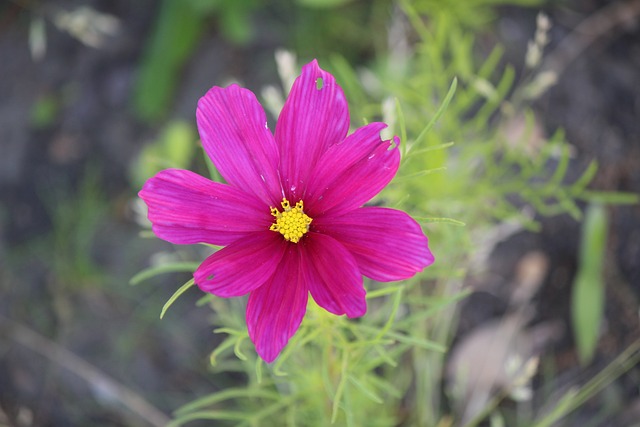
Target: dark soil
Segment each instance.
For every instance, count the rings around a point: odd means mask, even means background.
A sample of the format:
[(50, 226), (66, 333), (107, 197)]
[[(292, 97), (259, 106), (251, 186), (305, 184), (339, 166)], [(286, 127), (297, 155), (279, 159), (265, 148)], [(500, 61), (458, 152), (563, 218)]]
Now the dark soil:
[[(590, 188), (598, 190), (640, 193), (640, 26), (638, 2), (574, 1), (545, 10), (552, 22), (551, 39), (547, 52), (553, 52), (571, 33), (586, 45), (571, 44), (568, 49), (579, 49), (571, 59), (554, 69), (559, 72), (559, 81), (534, 106), (548, 136), (560, 128), (565, 130), (567, 139), (576, 149), (567, 176), (567, 182), (573, 182), (595, 158), (600, 168)], [(605, 318), (594, 361), (585, 369), (580, 368), (572, 336), (570, 312), (571, 289), (578, 265), (577, 257), (580, 240), (580, 224), (567, 215), (541, 219), (541, 233), (521, 232), (498, 244), (491, 258), (486, 281), (478, 284), (479, 290), (462, 304), (459, 334), (463, 336), (484, 320), (499, 318), (510, 311), (509, 301), (514, 291), (519, 262), (528, 254), (540, 250), (547, 260), (543, 282), (534, 300), (535, 315), (531, 322), (533, 326), (551, 322), (562, 327), (562, 333), (549, 339), (544, 357), (557, 369), (557, 377), (550, 380), (558, 388), (582, 384), (629, 345), (640, 338), (639, 306), (640, 296), (640, 205), (608, 207), (609, 222), (605, 272), (606, 292)], [(606, 392), (560, 425), (636, 426), (640, 417), (640, 371), (636, 367), (608, 388)], [(507, 9), (497, 24), (512, 63), (522, 63), (527, 44), (534, 32), (536, 11)], [(576, 34), (576, 26), (588, 19), (592, 19), (591, 25)], [(616, 17), (612, 10), (625, 4), (629, 7)], [(611, 26), (600, 34), (596, 24)], [(549, 378), (538, 378), (537, 383), (549, 382)]]

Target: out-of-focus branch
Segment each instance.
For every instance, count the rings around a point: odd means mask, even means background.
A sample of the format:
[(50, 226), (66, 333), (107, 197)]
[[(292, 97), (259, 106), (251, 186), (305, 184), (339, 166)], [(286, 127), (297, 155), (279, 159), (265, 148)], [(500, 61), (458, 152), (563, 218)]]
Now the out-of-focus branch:
[(621, 0), (610, 4), (589, 16), (561, 41), (557, 47), (546, 58), (542, 66), (542, 71), (551, 71), (558, 76), (562, 74), (570, 64), (595, 42), (618, 27), (629, 26), (638, 20), (640, 16), (640, 0)]
[(164, 413), (152, 405), (136, 392), (111, 378), (94, 366), (65, 348), (41, 335), (33, 330), (21, 324), (8, 319), (0, 315), (0, 321), (3, 329), (11, 340), (51, 360), (62, 367), (72, 372), (96, 388), (106, 391), (134, 414), (151, 425), (159, 427), (166, 425), (171, 421)]

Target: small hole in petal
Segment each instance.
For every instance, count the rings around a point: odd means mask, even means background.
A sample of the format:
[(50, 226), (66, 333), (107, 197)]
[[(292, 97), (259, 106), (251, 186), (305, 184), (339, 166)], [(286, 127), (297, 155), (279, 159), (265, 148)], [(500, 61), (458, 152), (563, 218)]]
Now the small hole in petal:
[(208, 281), (209, 281), (213, 280), (214, 276), (215, 275), (211, 274), (207, 276), (206, 279)]
[(323, 84), (324, 84), (323, 80), (320, 76), (316, 81), (316, 88), (317, 90), (321, 90), (323, 88)]

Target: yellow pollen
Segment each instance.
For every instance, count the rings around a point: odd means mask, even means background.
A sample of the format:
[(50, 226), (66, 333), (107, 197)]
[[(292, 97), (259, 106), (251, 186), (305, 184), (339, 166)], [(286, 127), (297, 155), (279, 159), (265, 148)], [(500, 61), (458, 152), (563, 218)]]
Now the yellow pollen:
[(309, 226), (312, 221), (312, 219), (304, 213), (302, 200), (296, 203), (295, 207), (291, 207), (289, 202), (285, 197), (281, 203), (283, 210), (281, 213), (276, 207), (270, 207), (271, 215), (276, 218), (276, 222), (271, 225), (269, 230), (278, 232), (283, 235), (286, 240), (294, 243), (298, 243), (301, 237), (309, 231)]

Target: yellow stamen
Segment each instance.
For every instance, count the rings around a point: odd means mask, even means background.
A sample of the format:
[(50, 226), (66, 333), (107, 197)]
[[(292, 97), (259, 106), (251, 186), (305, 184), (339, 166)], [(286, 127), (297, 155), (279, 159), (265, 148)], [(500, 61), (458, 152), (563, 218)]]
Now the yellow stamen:
[(295, 207), (292, 208), (288, 200), (285, 197), (281, 203), (283, 210), (281, 213), (276, 207), (270, 207), (271, 215), (276, 218), (276, 222), (271, 225), (269, 230), (278, 232), (283, 235), (286, 240), (294, 243), (298, 243), (301, 237), (309, 231), (309, 226), (312, 221), (312, 219), (304, 213), (302, 200), (296, 203)]

